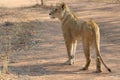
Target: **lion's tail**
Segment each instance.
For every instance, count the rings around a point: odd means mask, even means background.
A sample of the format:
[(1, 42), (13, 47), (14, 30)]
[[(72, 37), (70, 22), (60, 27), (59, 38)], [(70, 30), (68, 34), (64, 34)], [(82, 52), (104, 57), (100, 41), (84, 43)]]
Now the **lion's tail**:
[(94, 38), (95, 42), (96, 52), (98, 53), (96, 53), (99, 57), (99, 58), (105, 67), (110, 73), (111, 71), (111, 69), (107, 67), (107, 66), (104, 62), (100, 54), (99, 46), (98, 42), (99, 44), (100, 38), (99, 39), (100, 35), (99, 33), (98, 35), (99, 29), (98, 25), (94, 22), (96, 21), (90, 20), (89, 23), (91, 26), (95, 36)]

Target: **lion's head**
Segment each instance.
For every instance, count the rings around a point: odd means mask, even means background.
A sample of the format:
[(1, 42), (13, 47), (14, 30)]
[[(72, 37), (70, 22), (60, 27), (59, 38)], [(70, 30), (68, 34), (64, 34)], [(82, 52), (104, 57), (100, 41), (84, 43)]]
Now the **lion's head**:
[(59, 3), (57, 3), (55, 7), (51, 10), (49, 14), (51, 18), (60, 18), (58, 19), (62, 18), (65, 12), (66, 4), (63, 2)]

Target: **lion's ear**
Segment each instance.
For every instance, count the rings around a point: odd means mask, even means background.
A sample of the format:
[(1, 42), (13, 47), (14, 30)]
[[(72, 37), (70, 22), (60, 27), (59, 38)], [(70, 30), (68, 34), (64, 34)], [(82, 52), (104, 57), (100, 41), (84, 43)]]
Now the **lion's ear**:
[(67, 6), (66, 5), (63, 1), (61, 4), (62, 9), (63, 9)]

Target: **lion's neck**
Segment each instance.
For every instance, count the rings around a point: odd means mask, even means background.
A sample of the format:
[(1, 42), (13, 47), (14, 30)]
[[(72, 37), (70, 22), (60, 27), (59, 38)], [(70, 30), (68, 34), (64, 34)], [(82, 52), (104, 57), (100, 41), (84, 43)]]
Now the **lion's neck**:
[(62, 23), (63, 26), (70, 18), (74, 21), (75, 20), (77, 20), (77, 18), (75, 14), (69, 10), (67, 11), (66, 11), (62, 14), (62, 18), (60, 18), (60, 19)]
[(64, 25), (67, 20), (68, 22), (68, 17), (70, 17), (69, 13), (68, 15), (67, 12), (65, 12), (61, 19), (62, 24)]

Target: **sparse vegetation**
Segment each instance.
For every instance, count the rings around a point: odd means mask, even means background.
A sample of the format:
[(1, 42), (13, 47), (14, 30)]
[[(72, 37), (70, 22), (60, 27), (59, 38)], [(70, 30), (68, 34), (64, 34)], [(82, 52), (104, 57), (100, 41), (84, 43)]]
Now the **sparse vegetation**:
[[(120, 75), (119, 62), (119, 56), (120, 48), (119, 50), (120, 39), (119, 34), (120, 30), (119, 28), (120, 20), (119, 15), (120, 13), (119, 8), (120, 4), (111, 4), (114, 3), (118, 3), (120, 0), (69, 0), (65, 0), (65, 3), (68, 4), (71, 9), (76, 12), (76, 16), (77, 15), (81, 18), (85, 19), (92, 18), (99, 24), (101, 32), (101, 51), (104, 56), (102, 57), (104, 58), (108, 58), (105, 60), (113, 70), (114, 72), (110, 74), (104, 72), (99, 75), (100, 74), (93, 74), (91, 68), (92, 69), (96, 66), (92, 67), (90, 65), (90, 70), (83, 72), (85, 71), (79, 71), (80, 67), (84, 64), (85, 60), (84, 59), (83, 53), (81, 48), (81, 44), (77, 46), (79, 50), (76, 53), (76, 64), (72, 66), (70, 66), (62, 64), (67, 58), (65, 46), (63, 40), (60, 24), (56, 19), (52, 21), (49, 17), (49, 8), (53, 6), (54, 6), (57, 1), (57, 0), (44, 0), (43, 6), (41, 6), (41, 0), (38, 0), (39, 2), (36, 2), (37, 0), (29, 0), (28, 5), (22, 5), (16, 4), (16, 7), (22, 6), (19, 8), (5, 8), (3, 7), (7, 5), (3, 5), (0, 9), (0, 80), (54, 80), (71, 80), (89, 80), (92, 76), (92, 80), (117, 80), (120, 78), (119, 73)], [(15, 5), (12, 1), (13, 0), (1, 0), (0, 2), (3, 1), (8, 1), (6, 4), (10, 6), (11, 5)], [(22, 2), (26, 4), (27, 2), (26, 0), (15, 0), (17, 1), (22, 3)], [(90, 55), (94, 58), (94, 53)], [(91, 65), (95, 64), (94, 60)], [(37, 6), (36, 3), (40, 3)], [(10, 3), (8, 2), (10, 1), (12, 2)], [(8, 73), (10, 74), (5, 74)]]
[(3, 73), (8, 73), (8, 68), (7, 68), (9, 61), (9, 55), (12, 54), (13, 51), (17, 51), (30, 49), (30, 47), (32, 47), (34, 45), (33, 36), (35, 32), (34, 31), (34, 26), (30, 25), (26, 23), (16, 24), (18, 25), (10, 26), (14, 23), (6, 22), (3, 24), (4, 25), (0, 27), (0, 34), (1, 32), (0, 37), (0, 46), (1, 44), (0, 50), (1, 54), (0, 52), (0, 59), (4, 60), (3, 61)]

